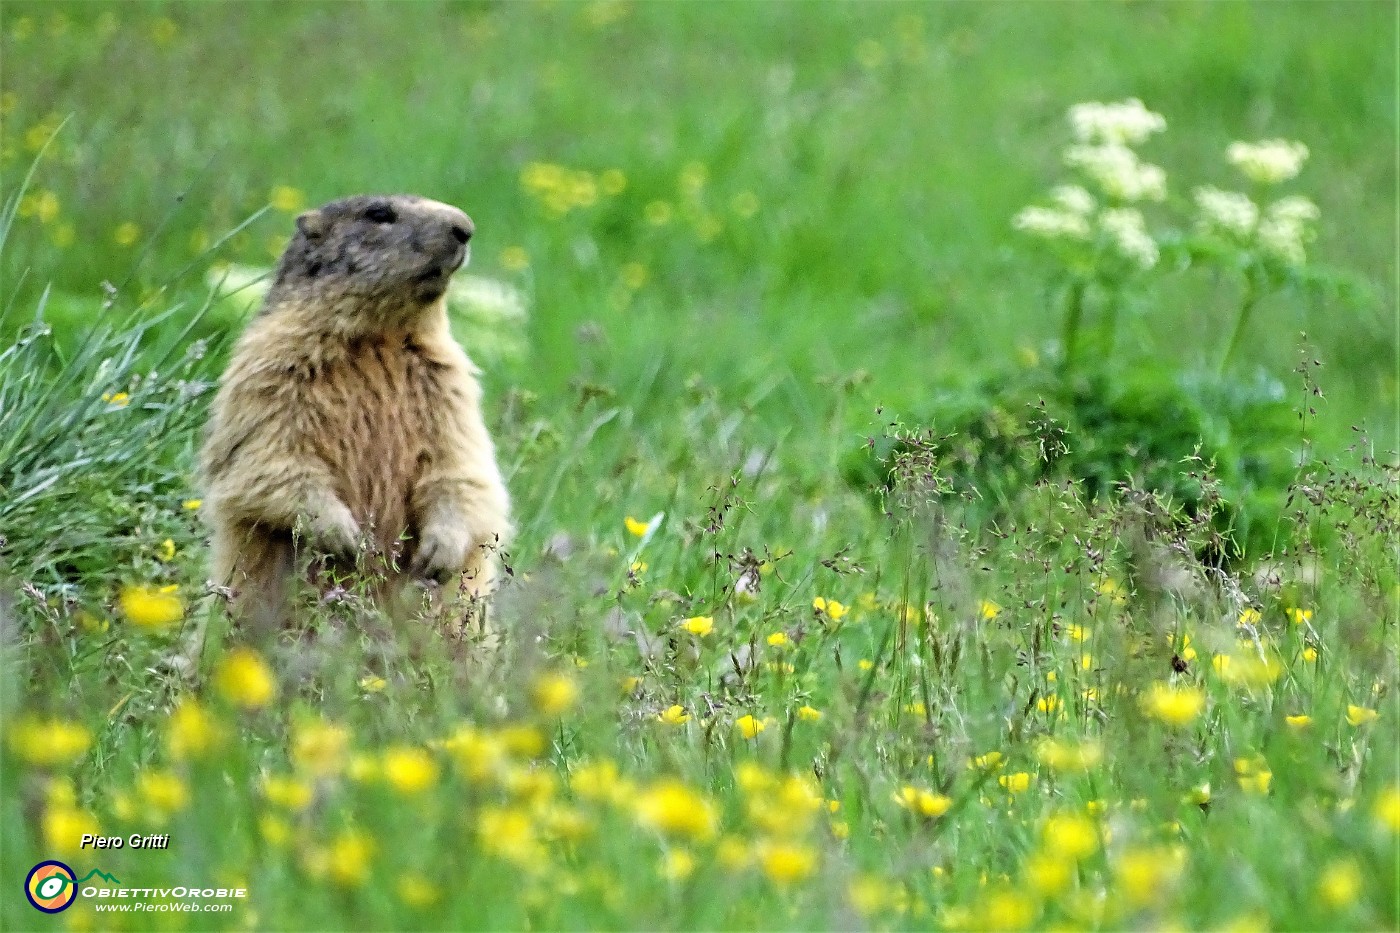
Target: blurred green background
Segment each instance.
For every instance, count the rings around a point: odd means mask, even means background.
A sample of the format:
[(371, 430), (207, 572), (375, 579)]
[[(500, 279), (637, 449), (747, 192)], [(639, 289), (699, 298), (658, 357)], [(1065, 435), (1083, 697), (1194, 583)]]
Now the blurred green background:
[[(1236, 186), (1223, 151), (1233, 139), (1301, 139), (1313, 154), (1292, 190), (1312, 196), (1323, 211), (1313, 258), (1352, 271), (1367, 286), (1349, 298), (1271, 299), (1252, 322), (1246, 361), (1303, 390), (1293, 371), (1303, 342), (1324, 363), (1321, 438), (1339, 446), (1363, 420), (1383, 450), (1395, 446), (1395, 6), (1381, 3), (601, 3), (5, 3), (3, 34), (3, 187), (11, 195), (52, 128), (68, 120), (41, 162), (3, 260), (7, 297), (24, 307), (52, 282), (51, 313), (68, 327), (97, 312), (103, 280), (121, 287), (120, 301), (199, 307), (211, 263), (270, 264), (300, 207), (363, 191), (413, 191), (464, 206), (479, 225), (472, 270), (516, 283), (531, 297), (528, 352), (490, 367), (490, 382), (555, 397), (573, 381), (640, 387), (659, 403), (638, 415), (664, 424), (667, 396), (695, 373), (775, 427), (812, 425), (828, 380), (863, 370), (870, 378), (848, 419), (855, 444), (879, 405), (913, 409), (930, 388), (1040, 358), (1057, 330), (1042, 271), (1017, 241), (1008, 219), (1065, 173), (1058, 162), (1070, 103), (1138, 96), (1169, 122), (1143, 155), (1167, 168), (1170, 199), (1184, 206), (1196, 184)], [(1213, 363), (1232, 323), (1237, 283), (1174, 282), (1172, 275), (1132, 319), (1121, 352), (1190, 365)], [(535, 162), (564, 167), (562, 200), (536, 196), (528, 182)], [(276, 205), (217, 250), (208, 247), (272, 201)]]

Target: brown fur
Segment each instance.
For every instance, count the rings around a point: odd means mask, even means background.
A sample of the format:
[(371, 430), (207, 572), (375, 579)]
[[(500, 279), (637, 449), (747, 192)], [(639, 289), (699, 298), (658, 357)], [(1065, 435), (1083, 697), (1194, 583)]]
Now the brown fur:
[(349, 568), (367, 538), (381, 555), (403, 552), (388, 570), (381, 593), (388, 594), (413, 578), (462, 582), (464, 591), (479, 596), (489, 591), (495, 554), (509, 532), (508, 501), (482, 415), (477, 370), (450, 335), (444, 297), (448, 277), (465, 261), (472, 222), (457, 208), (420, 198), (396, 196), (347, 198), (301, 216), (264, 307), (238, 342), (216, 398), (201, 459), (207, 514), (213, 528), (212, 571), (215, 582), (233, 587), (240, 613), (258, 625), (283, 624), (300, 541), (341, 569)]

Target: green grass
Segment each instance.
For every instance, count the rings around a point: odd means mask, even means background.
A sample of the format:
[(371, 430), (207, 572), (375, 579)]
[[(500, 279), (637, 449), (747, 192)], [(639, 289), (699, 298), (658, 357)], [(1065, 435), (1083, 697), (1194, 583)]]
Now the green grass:
[[(4, 648), (0, 879), (12, 893), (40, 858), (107, 871), (131, 885), (244, 885), (250, 893), (230, 914), (97, 914), (89, 897), (56, 920), (90, 928), (825, 928), (829, 927), (1394, 928), (1400, 911), (1397, 807), (1394, 425), (1395, 11), (1381, 4), (889, 5), (9, 4), (0, 25), (0, 182), (7, 205), (26, 204), (0, 244), (0, 634)], [(423, 625), (388, 630), (353, 598), (307, 610), (302, 631), (260, 648), (278, 685), (275, 701), (240, 711), (217, 676), (239, 639), (206, 589), (192, 450), (239, 311), (208, 294), (211, 268), (271, 263), (295, 212), (267, 205), (280, 185), (309, 205), (356, 191), (414, 191), (462, 205), (478, 223), (472, 271), (517, 285), (531, 305), (522, 352), (491, 352), (471, 321), (459, 333), (486, 366), (489, 404), (520, 527), (497, 614), (512, 637), (503, 660), (484, 671)], [(1277, 377), (1299, 409), (1308, 452), (1279, 520), (1287, 544), (1222, 573), (1198, 563), (1211, 517), (1175, 521), (1147, 494), (1086, 500), (1079, 489), (1045, 482), (997, 506), (932, 496), (912, 460), (884, 510), (842, 478), (841, 461), (898, 416), (912, 426), (934, 393), (1048, 364), (1059, 329), (1043, 266), (1013, 233), (1009, 218), (1058, 179), (1068, 104), (1130, 96), (1165, 114), (1170, 129), (1142, 151), (1169, 170), (1170, 201), (1150, 218), (1186, 211), (1195, 184), (1233, 185), (1222, 151), (1233, 139), (1300, 138), (1313, 153), (1296, 183), (1323, 211), (1311, 258), (1347, 287), (1276, 294), (1255, 312), (1236, 378)], [(1116, 366), (1211, 369), (1234, 323), (1238, 285), (1196, 269), (1159, 269), (1122, 323)], [(533, 163), (624, 174), (625, 188), (560, 214), (522, 182)], [(656, 832), (645, 804), (670, 775), (715, 806), (716, 832)], [(175, 586), (186, 613), (169, 629), (135, 627), (117, 596), (129, 584)], [(75, 853), (68, 829), (93, 823), (109, 834), (170, 832), (166, 852)], [(345, 727), (346, 748), (312, 769), (295, 738), (320, 718)], [(207, 709), (214, 749), (171, 748), (172, 709)], [(1143, 705), (1168, 681), (1204, 704), (1176, 728)], [(211, 645), (188, 679), (166, 664), (192, 626), (209, 624)], [(1047, 754), (1045, 741), (1095, 743), (1104, 758), (1082, 772)], [(620, 769), (607, 800), (593, 799), (579, 768), (606, 758)], [(13, 895), (0, 905), (5, 930), (54, 925)], [(265, 776), (293, 775), (305, 809), (269, 799)], [(562, 676), (579, 692), (561, 713), (533, 695)], [(907, 786), (928, 792), (942, 815), (919, 817), (894, 799)], [(786, 794), (744, 766), (804, 777)], [(1324, 393), (1320, 401), (1294, 369), (1303, 353)], [(513, 739), (518, 748), (482, 770), (477, 756)], [(852, 607), (839, 621), (813, 609), (818, 596)], [(1074, 849), (1061, 816), (1093, 826)], [(623, 526), (666, 513), (646, 540)], [(680, 628), (693, 615), (714, 618), (709, 636)], [(27, 190), (20, 180), (60, 122)], [(755, 599), (735, 583), (762, 565)], [(673, 214), (665, 226), (646, 219), (658, 200)], [(739, 720), (772, 720), (748, 741)], [(40, 739), (34, 717), (63, 724)], [(995, 750), (1000, 768), (968, 767)]]

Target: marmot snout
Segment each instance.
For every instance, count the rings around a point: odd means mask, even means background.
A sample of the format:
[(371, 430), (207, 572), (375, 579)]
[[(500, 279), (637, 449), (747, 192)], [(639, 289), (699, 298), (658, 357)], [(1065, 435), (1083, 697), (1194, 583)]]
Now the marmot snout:
[(309, 546), (345, 566), (367, 534), (381, 554), (400, 556), (387, 573), (390, 586), (412, 578), (461, 580), (469, 593), (485, 593), (492, 577), (493, 555), (509, 532), (508, 499), (481, 414), (476, 369), (450, 335), (443, 296), (452, 273), (466, 262), (475, 225), (459, 208), (414, 196), (352, 196), (301, 215), (263, 307), (241, 338), (219, 388), (201, 458), (208, 516), (213, 528), (214, 581), (234, 587), (245, 616), (285, 620), (287, 588), (297, 562), (295, 529), (302, 528)]

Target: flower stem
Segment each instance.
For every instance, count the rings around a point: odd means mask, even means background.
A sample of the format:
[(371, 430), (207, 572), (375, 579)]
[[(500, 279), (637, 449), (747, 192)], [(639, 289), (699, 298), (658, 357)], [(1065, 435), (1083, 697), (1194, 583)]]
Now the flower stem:
[(1066, 297), (1066, 307), (1062, 335), (1063, 356), (1061, 364), (1063, 374), (1067, 375), (1073, 370), (1077, 348), (1078, 336), (1082, 320), (1084, 297), (1086, 285), (1081, 279), (1075, 279), (1070, 284)]
[(1247, 272), (1245, 278), (1245, 288), (1238, 316), (1231, 336), (1220, 362), (1218, 373), (1223, 375), (1231, 362), (1239, 345), (1251, 314), (1258, 301), (1259, 297), (1254, 275)]

